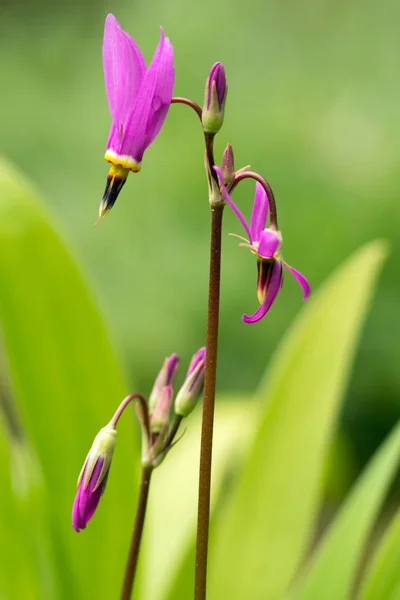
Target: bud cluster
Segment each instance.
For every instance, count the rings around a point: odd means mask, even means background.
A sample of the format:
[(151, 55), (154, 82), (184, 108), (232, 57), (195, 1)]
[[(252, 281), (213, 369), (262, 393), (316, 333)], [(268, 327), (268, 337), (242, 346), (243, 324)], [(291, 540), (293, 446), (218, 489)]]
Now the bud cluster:
[(192, 412), (201, 396), (204, 380), (206, 350), (202, 347), (193, 357), (184, 381), (174, 400), (173, 385), (180, 358), (175, 354), (167, 357), (156, 379), (148, 402), (139, 394), (131, 394), (123, 400), (109, 424), (101, 429), (94, 440), (78, 479), (78, 487), (74, 502), (72, 514), (72, 525), (77, 532), (85, 528), (95, 511), (105, 488), (116, 443), (117, 432), (116, 427), (119, 419), (130, 402), (136, 400), (136, 412), (142, 431), (142, 467), (152, 469), (159, 465), (175, 443), (175, 437), (182, 419)]
[(193, 357), (186, 375), (185, 379), (174, 400), (173, 384), (179, 364), (179, 358), (174, 354), (166, 359), (157, 377), (150, 396), (148, 407), (143, 404), (137, 405), (137, 415), (141, 425), (143, 438), (142, 453), (142, 465), (154, 467), (158, 466), (175, 443), (174, 440), (182, 418), (187, 417), (194, 409), (201, 395), (204, 382), (205, 360), (206, 353), (205, 348), (201, 348)]

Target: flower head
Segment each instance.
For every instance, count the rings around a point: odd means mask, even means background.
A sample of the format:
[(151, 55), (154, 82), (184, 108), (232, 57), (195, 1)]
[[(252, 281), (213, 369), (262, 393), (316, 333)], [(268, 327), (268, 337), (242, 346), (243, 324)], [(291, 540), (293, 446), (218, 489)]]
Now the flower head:
[(231, 207), (246, 231), (248, 239), (243, 238), (242, 246), (248, 247), (257, 258), (258, 277), (257, 286), (257, 294), (260, 305), (259, 309), (251, 316), (243, 315), (243, 321), (247, 323), (255, 323), (265, 316), (274, 302), (283, 282), (283, 268), (289, 270), (303, 288), (303, 300), (308, 299), (310, 292), (310, 287), (306, 278), (298, 271), (283, 261), (280, 251), (282, 240), (281, 232), (272, 227), (266, 228), (269, 207), (266, 193), (261, 184), (257, 181), (251, 219), (249, 224), (230, 196), (225, 185), (223, 173), (220, 168), (215, 167), (219, 180), (223, 197), (226, 203)]
[(103, 44), (103, 58), (106, 92), (112, 119), (105, 158), (112, 166), (109, 172), (106, 188), (100, 208), (100, 217), (109, 211), (113, 205), (130, 171), (136, 172), (140, 170), (144, 152), (158, 134), (166, 117), (171, 101), (174, 82), (173, 47), (161, 28), (160, 40), (148, 69), (140, 50), (132, 38), (122, 29), (114, 16), (110, 14), (106, 17)]
[(224, 113), (224, 108), (227, 92), (227, 86), (225, 72), (222, 63), (218, 62), (211, 67), (206, 84), (204, 103), (202, 113), (202, 122), (204, 131), (209, 134), (214, 135), (219, 131), (223, 123)]
[(177, 395), (175, 402), (175, 413), (183, 417), (186, 417), (193, 411), (202, 392), (204, 383), (205, 366), (206, 358), (206, 349), (204, 346), (194, 354), (188, 369), (185, 380)]
[(114, 427), (108, 425), (100, 430), (95, 439), (87, 457), (78, 479), (78, 488), (74, 502), (72, 514), (72, 525), (77, 532), (85, 528), (95, 511), (105, 488), (111, 463), (112, 457), (116, 442), (116, 431)]

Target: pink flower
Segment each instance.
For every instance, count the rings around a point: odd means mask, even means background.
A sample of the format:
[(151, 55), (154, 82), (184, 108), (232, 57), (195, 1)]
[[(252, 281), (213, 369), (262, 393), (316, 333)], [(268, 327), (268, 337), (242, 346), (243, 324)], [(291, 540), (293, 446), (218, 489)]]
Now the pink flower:
[(261, 184), (257, 182), (250, 224), (246, 220), (242, 213), (230, 196), (225, 185), (222, 170), (218, 167), (214, 167), (219, 179), (222, 195), (225, 201), (232, 209), (242, 224), (248, 236), (248, 239), (242, 238), (244, 243), (242, 245), (250, 249), (252, 253), (256, 255), (258, 272), (257, 293), (260, 308), (251, 316), (243, 315), (243, 322), (248, 323), (255, 323), (265, 316), (274, 302), (283, 283), (283, 267), (291, 272), (303, 289), (303, 301), (308, 298), (311, 290), (307, 279), (298, 271), (283, 261), (280, 252), (282, 241), (281, 233), (272, 227), (266, 228), (269, 207), (267, 196)]
[(108, 177), (107, 185), (100, 209), (100, 217), (110, 210), (127, 178), (129, 171), (139, 172), (144, 152), (156, 138), (165, 120), (171, 101), (174, 83), (173, 48), (161, 27), (160, 40), (151, 63), (147, 69), (142, 53), (132, 38), (122, 29), (114, 16), (110, 14), (106, 17), (103, 44), (103, 61), (106, 91), (112, 120), (105, 156), (106, 160), (112, 164)]

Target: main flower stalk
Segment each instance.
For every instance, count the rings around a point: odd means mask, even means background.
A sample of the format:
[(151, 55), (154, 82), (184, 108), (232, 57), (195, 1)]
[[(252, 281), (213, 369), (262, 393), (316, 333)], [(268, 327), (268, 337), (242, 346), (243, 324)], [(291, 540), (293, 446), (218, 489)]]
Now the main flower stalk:
[(211, 474), (216, 379), (219, 320), (221, 252), (222, 219), (224, 206), (222, 203), (212, 207), (211, 212), (211, 234), (208, 309), (207, 332), (207, 348), (203, 404), (200, 461), (198, 509), (196, 552), (195, 585), (195, 600), (205, 600), (206, 596), (207, 568), (210, 510)]

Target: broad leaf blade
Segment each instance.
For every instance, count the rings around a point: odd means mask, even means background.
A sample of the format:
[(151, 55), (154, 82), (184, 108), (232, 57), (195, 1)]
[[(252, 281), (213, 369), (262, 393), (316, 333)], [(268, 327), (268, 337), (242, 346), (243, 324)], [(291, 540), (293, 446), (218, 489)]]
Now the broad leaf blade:
[[(377, 514), (400, 461), (400, 422), (374, 457), (363, 475), (355, 486), (350, 496), (324, 538), (313, 559), (308, 573), (305, 577), (300, 592), (293, 595), (296, 600), (316, 600), (322, 598), (326, 600), (346, 600), (352, 597), (352, 590), (357, 569), (364, 549), (364, 545), (373, 526)], [(376, 596), (380, 600), (384, 599), (380, 596)]]
[(297, 569), (307, 546), (319, 503), (321, 473), (324, 459), (332, 434), (348, 377), (361, 327), (368, 307), (378, 271), (386, 252), (383, 243), (375, 242), (362, 249), (334, 274), (324, 287), (314, 295), (283, 342), (260, 390), (259, 397), (264, 402), (253, 446), (238, 486), (226, 511), (217, 524), (211, 554), (209, 588), (210, 599), (215, 600), (223, 597), (240, 600), (244, 598), (278, 600), (282, 597)]
[[(7, 164), (0, 163), (0, 320), (9, 367), (10, 379), (28, 437), (37, 455), (42, 471), (48, 499), (48, 512), (46, 518), (51, 536), (54, 556), (63, 564), (70, 587), (62, 586), (62, 598), (114, 597), (120, 584), (127, 549), (136, 493), (135, 481), (139, 459), (137, 442), (133, 443), (131, 427), (123, 423), (106, 493), (94, 518), (85, 532), (78, 535), (71, 528), (71, 509), (78, 474), (95, 434), (110, 418), (118, 403), (127, 392), (116, 356), (102, 318), (83, 277), (69, 251), (23, 178)], [(26, 535), (34, 535), (28, 528)]]

